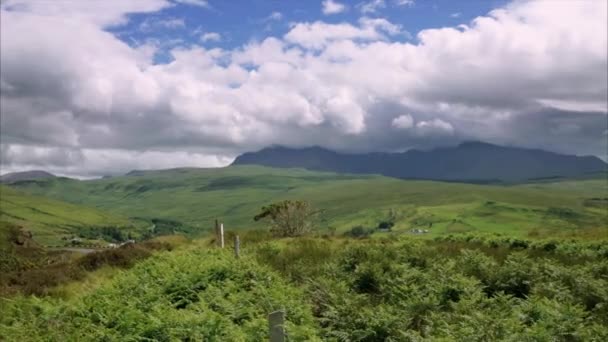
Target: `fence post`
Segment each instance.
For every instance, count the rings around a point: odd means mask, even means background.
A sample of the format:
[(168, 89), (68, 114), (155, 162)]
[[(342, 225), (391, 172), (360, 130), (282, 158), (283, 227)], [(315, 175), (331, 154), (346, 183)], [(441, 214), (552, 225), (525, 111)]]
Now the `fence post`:
[(218, 219), (215, 219), (215, 227), (216, 245), (219, 246), (220, 244), (220, 236), (219, 227), (219, 223)]
[(224, 227), (223, 223), (220, 223), (220, 236), (221, 248), (224, 248), (225, 245), (224, 240)]
[(284, 322), (284, 318), (285, 312), (281, 310), (270, 313), (268, 316), (269, 326), (269, 330), (270, 342), (285, 342)]
[(240, 240), (238, 235), (236, 235), (234, 241), (234, 250), (236, 258), (239, 258), (240, 256)]

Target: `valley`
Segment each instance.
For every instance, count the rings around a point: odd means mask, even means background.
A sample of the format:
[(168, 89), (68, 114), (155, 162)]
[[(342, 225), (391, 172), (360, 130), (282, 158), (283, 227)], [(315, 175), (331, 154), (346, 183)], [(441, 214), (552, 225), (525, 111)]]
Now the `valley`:
[(378, 223), (391, 217), (394, 222), (393, 231), (402, 233), (419, 228), (429, 229), (429, 236), (468, 231), (510, 234), (515, 236), (565, 234), (577, 229), (593, 229), (605, 226), (606, 216), (601, 203), (599, 207), (588, 204), (592, 198), (602, 198), (608, 190), (608, 186), (600, 173), (595, 179), (567, 180), (508, 185), (488, 185), (402, 180), (380, 176), (341, 174), (294, 169), (277, 169), (255, 166), (233, 166), (219, 169), (181, 169), (139, 172), (135, 174), (95, 180), (81, 181), (62, 178), (21, 182), (11, 185), (22, 191), (117, 214), (135, 221), (173, 220), (177, 230), (195, 236), (209, 232), (215, 219), (221, 219), (229, 228), (237, 230), (263, 228), (252, 219), (262, 206), (285, 199), (295, 198), (308, 201), (323, 212), (318, 223), (318, 230), (342, 233), (358, 225), (374, 229)]

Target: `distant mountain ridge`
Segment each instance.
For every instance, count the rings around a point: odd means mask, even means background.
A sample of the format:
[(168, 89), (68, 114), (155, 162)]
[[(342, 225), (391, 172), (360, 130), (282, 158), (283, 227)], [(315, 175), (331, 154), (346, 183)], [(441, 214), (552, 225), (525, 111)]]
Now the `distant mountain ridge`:
[(345, 173), (360, 173), (379, 174), (396, 178), (478, 182), (493, 181), (519, 181), (537, 178), (552, 177), (569, 177), (607, 170), (608, 164), (594, 156), (572, 156), (542, 150), (502, 146), (476, 141), (462, 142), (459, 146), (439, 148), (428, 151), (411, 150), (403, 153), (382, 153), (348, 154), (336, 152), (319, 147), (313, 147), (297, 149), (284, 147), (270, 147), (257, 152), (248, 152), (236, 158), (232, 165), (249, 164), (283, 168), (302, 168), (312, 170)]
[(7, 184), (22, 181), (39, 180), (53, 178), (57, 177), (51, 173), (45, 171), (39, 170), (32, 170), (30, 171), (18, 172), (8, 173), (0, 176), (0, 183), (4, 183)]

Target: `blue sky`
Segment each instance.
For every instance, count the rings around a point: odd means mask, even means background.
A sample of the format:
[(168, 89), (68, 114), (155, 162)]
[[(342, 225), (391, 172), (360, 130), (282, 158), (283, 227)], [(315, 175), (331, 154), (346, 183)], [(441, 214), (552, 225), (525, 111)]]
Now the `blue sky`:
[[(400, 4), (399, 0), (386, 0), (375, 3), (374, 11), (362, 9), (367, 4), (374, 4), (374, 1), (333, 1), (346, 7), (342, 12), (331, 14), (323, 14), (323, 1), (309, 0), (304, 1), (288, 0), (252, 0), (218, 1), (211, 0), (191, 3), (177, 3), (156, 13), (130, 14), (128, 24), (107, 29), (129, 44), (135, 46), (150, 41), (164, 42), (166, 48), (159, 50), (156, 61), (160, 64), (172, 60), (168, 50), (177, 46), (203, 45), (209, 48), (235, 49), (252, 41), (260, 41), (269, 36), (280, 37), (287, 33), (293, 23), (321, 21), (329, 23), (356, 23), (361, 17), (384, 18), (394, 24), (400, 25), (410, 35), (404, 34), (393, 37), (394, 40), (415, 42), (417, 33), (423, 29), (455, 26), (468, 23), (475, 18), (486, 14), (491, 10), (505, 5), (509, 1), (503, 0), (466, 0), (462, 1), (444, 0), (419, 0)], [(204, 41), (202, 37), (206, 33), (219, 34), (219, 39), (209, 38)]]

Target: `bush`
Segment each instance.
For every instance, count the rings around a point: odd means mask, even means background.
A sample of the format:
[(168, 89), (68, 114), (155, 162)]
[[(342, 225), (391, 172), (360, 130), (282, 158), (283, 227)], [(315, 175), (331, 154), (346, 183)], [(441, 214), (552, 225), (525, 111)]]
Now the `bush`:
[(293, 237), (305, 235), (313, 230), (313, 222), (319, 212), (312, 209), (308, 202), (296, 200), (297, 201), (288, 200), (271, 204), (262, 208), (261, 212), (254, 217), (254, 221), (258, 221), (264, 219), (269, 219), (271, 223), (271, 233), (276, 237)]
[(344, 235), (346, 235), (355, 238), (365, 238), (370, 236), (374, 231), (371, 229), (367, 229), (362, 226), (356, 226), (352, 228)]
[(78, 260), (78, 264), (86, 270), (91, 271), (106, 265), (124, 268), (132, 267), (136, 261), (149, 257), (151, 253), (148, 249), (137, 246), (133, 244), (129, 244), (118, 248), (100, 251), (87, 254)]
[(5, 274), (8, 288), (0, 292), (7, 292), (8, 295), (12, 292), (19, 292), (26, 295), (34, 295), (39, 296), (48, 295), (50, 290), (54, 287), (60, 284), (84, 278), (85, 272), (80, 268), (70, 263), (59, 263), (46, 268), (30, 269), (22, 272)]
[(383, 221), (379, 223), (377, 227), (379, 229), (386, 229), (390, 230), (394, 225), (394, 222), (390, 221)]

